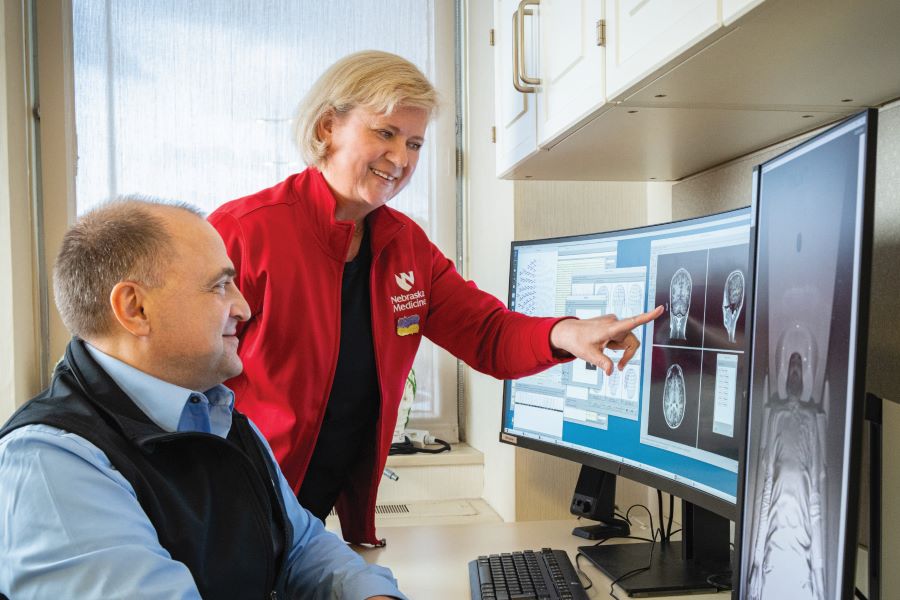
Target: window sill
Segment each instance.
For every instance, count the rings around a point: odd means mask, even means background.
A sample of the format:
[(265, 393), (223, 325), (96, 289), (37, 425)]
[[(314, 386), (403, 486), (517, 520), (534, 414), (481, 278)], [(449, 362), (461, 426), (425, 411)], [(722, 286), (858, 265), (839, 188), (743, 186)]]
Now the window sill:
[(455, 465), (481, 465), (485, 462), (482, 453), (464, 443), (452, 444), (450, 451), (437, 454), (428, 454), (420, 453), (409, 455), (399, 455), (389, 456), (387, 460), (387, 467), (401, 467), (440, 466)]

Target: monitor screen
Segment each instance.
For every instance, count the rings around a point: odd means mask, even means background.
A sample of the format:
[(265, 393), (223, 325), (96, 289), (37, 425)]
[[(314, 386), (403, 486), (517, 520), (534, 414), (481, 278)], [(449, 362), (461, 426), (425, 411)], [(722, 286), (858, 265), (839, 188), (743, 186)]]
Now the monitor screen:
[[(665, 312), (658, 320), (634, 331), (643, 346), (624, 368), (609, 375), (579, 358), (541, 373), (505, 383), (501, 441), (554, 454), (658, 487), (734, 520), (739, 450), (743, 440), (741, 423), (748, 372), (746, 327), (748, 322), (750, 212), (747, 208), (701, 218), (616, 232), (513, 243), (511, 261), (510, 308), (531, 315), (569, 315), (584, 319), (609, 313), (623, 319), (664, 304)], [(605, 351), (616, 362), (621, 352)]]
[(746, 456), (746, 482), (742, 487), (741, 598), (851, 598), (856, 541), (856, 501), (865, 355), (876, 111), (856, 116), (759, 167), (759, 192), (755, 203), (758, 237), (756, 248), (751, 379)]

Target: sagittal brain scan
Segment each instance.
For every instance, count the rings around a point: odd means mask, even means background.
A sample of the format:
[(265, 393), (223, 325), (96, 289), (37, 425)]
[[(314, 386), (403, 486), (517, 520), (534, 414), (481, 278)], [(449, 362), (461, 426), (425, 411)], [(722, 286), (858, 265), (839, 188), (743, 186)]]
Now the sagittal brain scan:
[(816, 600), (825, 598), (825, 577), (823, 568), (827, 521), (823, 519), (825, 475), (824, 444), (827, 421), (823, 408), (828, 402), (826, 385), (824, 402), (815, 398), (812, 391), (817, 372), (817, 348), (813, 336), (803, 324), (795, 323), (782, 334), (776, 352), (776, 389), (769, 389), (768, 379), (763, 391), (767, 398), (761, 450), (765, 457), (760, 474), (761, 500), (758, 508), (756, 538), (752, 546), (749, 598), (753, 600), (781, 597)]
[(672, 277), (670, 287), (670, 338), (673, 339), (683, 340), (687, 339), (686, 332), (686, 328), (690, 309), (692, 288), (693, 287), (691, 275), (685, 268), (679, 268)]
[(666, 423), (672, 429), (677, 429), (681, 424), (684, 418), (685, 410), (685, 384), (683, 371), (679, 365), (673, 364), (667, 370), (663, 394), (663, 410)]
[(745, 282), (743, 273), (739, 270), (734, 270), (727, 277), (724, 288), (723, 301), (723, 321), (728, 337), (729, 342), (735, 342), (735, 335), (738, 318), (743, 307), (744, 297)]

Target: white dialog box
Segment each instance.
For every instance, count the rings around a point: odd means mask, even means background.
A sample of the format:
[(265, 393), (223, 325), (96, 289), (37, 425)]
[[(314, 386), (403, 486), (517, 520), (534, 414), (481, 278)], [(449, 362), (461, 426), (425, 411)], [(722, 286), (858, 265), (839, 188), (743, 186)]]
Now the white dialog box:
[(734, 433), (734, 421), (736, 398), (736, 390), (738, 359), (736, 354), (717, 354), (713, 428), (713, 432), (722, 435), (733, 437)]

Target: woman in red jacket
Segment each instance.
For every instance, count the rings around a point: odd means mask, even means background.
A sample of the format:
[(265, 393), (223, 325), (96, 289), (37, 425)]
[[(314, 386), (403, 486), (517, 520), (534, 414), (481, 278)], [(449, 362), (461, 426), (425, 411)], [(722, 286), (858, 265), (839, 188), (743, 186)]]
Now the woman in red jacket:
[(296, 143), (310, 167), (273, 187), (223, 205), (209, 217), (222, 236), (237, 272), (235, 280), (254, 313), (239, 333), (244, 372), (227, 383), (235, 393), (239, 409), (252, 418), (268, 439), (300, 502), (322, 520), (336, 505), (347, 542), (379, 544), (374, 527), (375, 495), (386, 460), (404, 384), (423, 334), (477, 370), (504, 379), (529, 375), (577, 355), (610, 373), (614, 365), (602, 352), (605, 347), (623, 349), (622, 368), (640, 346), (631, 329), (657, 317), (661, 309), (620, 322), (612, 315), (585, 320), (530, 317), (507, 310), (501, 302), (462, 278), (451, 263), (410, 218), (386, 206), (412, 177), (438, 97), (431, 83), (413, 64), (393, 54), (370, 51), (345, 56), (321, 76), (300, 105), (295, 126)]

